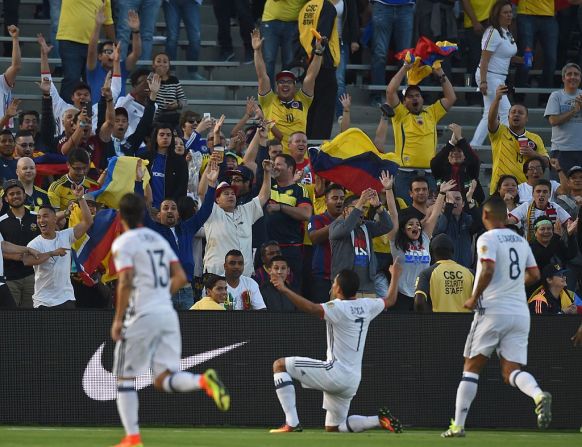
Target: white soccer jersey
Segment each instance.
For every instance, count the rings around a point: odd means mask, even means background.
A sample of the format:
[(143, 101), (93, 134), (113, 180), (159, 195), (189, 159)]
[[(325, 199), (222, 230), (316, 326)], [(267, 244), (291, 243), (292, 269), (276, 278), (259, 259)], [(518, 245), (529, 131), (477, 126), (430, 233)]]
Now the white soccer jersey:
[(134, 315), (172, 309), (170, 290), (170, 264), (179, 262), (172, 248), (162, 236), (150, 229), (141, 227), (127, 231), (117, 238), (112, 245), (112, 252), (117, 272), (132, 268), (134, 272), (133, 284), (134, 288), (128, 308), (127, 317), (131, 319)]
[(477, 244), (478, 259), (475, 283), (476, 288), (482, 269), (482, 262), (487, 260), (495, 262), (494, 273), (490, 283), (486, 288), (480, 298), (477, 308), (484, 308), (487, 314), (520, 315), (529, 315), (526, 296), (524, 276), (526, 269), (538, 267), (528, 241), (511, 230), (503, 228), (488, 231), (479, 237)]
[(371, 321), (383, 311), (385, 307), (384, 300), (371, 298), (362, 298), (353, 300), (343, 300), (335, 299), (322, 305), (327, 326), (327, 362), (338, 362), (359, 377), (361, 373), (361, 366), (368, 328)]
[[(7, 109), (12, 100), (12, 88), (7, 82), (3, 73), (0, 77), (0, 116), (4, 116)], [(12, 127), (12, 118), (10, 121), (10, 127)]]

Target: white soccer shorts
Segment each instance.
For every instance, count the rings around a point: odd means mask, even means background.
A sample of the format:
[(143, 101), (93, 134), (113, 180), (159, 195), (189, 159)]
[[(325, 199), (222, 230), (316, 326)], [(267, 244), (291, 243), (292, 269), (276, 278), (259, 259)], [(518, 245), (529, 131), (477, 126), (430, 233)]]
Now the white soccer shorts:
[(489, 314), (480, 315), (476, 313), (465, 345), (464, 354), (465, 358), (472, 358), (480, 354), (489, 358), (495, 349), (498, 355), (509, 361), (523, 365), (527, 365), (527, 350), (530, 325), (530, 315), (487, 315)]
[(166, 370), (175, 371), (180, 371), (181, 337), (178, 317), (175, 311), (171, 310), (167, 312), (152, 314), (139, 315), (123, 332), (123, 339), (116, 343), (114, 354), (113, 375), (130, 378), (146, 373), (150, 367), (154, 378)]
[(349, 372), (336, 363), (323, 361), (304, 357), (287, 357), (285, 360), (286, 369), (290, 376), (301, 383), (303, 388), (319, 390), (323, 392), (323, 403), (322, 407), (327, 411), (325, 426), (338, 426), (346, 421), (349, 411), (351, 401), (359, 386), (360, 378)]

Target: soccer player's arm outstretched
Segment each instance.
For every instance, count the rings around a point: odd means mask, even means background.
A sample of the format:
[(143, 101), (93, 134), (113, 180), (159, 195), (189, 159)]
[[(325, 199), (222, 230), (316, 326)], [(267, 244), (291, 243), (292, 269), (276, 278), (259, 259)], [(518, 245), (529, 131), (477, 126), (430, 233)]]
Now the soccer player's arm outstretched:
[(283, 280), (278, 277), (274, 275), (271, 278), (271, 282), (276, 289), (282, 293), (294, 304), (296, 308), (303, 312), (314, 315), (320, 318), (324, 318), (324, 311), (322, 306), (314, 303), (310, 301), (289, 289)]

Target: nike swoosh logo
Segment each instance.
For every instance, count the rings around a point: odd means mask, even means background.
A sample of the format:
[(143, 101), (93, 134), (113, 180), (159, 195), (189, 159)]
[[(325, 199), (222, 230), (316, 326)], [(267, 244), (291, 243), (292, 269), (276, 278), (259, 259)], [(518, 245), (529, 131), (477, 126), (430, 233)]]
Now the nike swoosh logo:
[[(89, 361), (84, 372), (82, 382), (83, 389), (87, 396), (94, 400), (102, 401), (115, 400), (117, 396), (117, 386), (116, 377), (110, 372), (105, 369), (102, 364), (102, 353), (106, 343), (102, 343)], [(197, 365), (208, 361), (216, 357), (242, 346), (248, 342), (245, 341), (201, 353), (181, 359), (180, 364), (180, 369), (185, 370)], [(153, 381), (151, 369), (146, 373), (136, 377), (136, 389), (139, 390), (151, 385)]]

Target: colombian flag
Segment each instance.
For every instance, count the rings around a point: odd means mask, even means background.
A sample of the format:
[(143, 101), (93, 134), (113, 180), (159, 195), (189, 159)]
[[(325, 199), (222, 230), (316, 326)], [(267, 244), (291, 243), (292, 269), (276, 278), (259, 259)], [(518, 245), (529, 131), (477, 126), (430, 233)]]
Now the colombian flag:
[(136, 176), (136, 168), (138, 160), (142, 160), (145, 174), (143, 180), (144, 188), (149, 183), (150, 175), (146, 168), (148, 161), (135, 157), (123, 156), (119, 157), (115, 156), (109, 159), (108, 164), (106, 177), (103, 184), (100, 189), (91, 192), (97, 202), (104, 204), (110, 208), (118, 208), (119, 201), (124, 194), (134, 192)]
[(418, 41), (415, 47), (403, 50), (395, 55), (396, 59), (405, 61), (413, 65), (407, 74), (409, 85), (418, 85), (424, 78), (432, 73), (432, 68), (436, 69), (440, 68), (442, 60), (447, 56), (458, 50), (457, 44), (446, 41), (439, 41), (435, 43), (422, 35)]
[(348, 190), (358, 194), (368, 188), (373, 188), (378, 191), (382, 191), (382, 185), (379, 180), (380, 173), (387, 170), (392, 175), (396, 174), (399, 166), (394, 160), (394, 153), (385, 154), (381, 153), (367, 135), (359, 129), (352, 128), (336, 136), (333, 140), (323, 143), (320, 148), (314, 147), (309, 148), (309, 156), (311, 165), (314, 172), (321, 177), (341, 185)]
[(37, 175), (36, 179), (39, 187), (42, 183), (42, 177), (49, 176), (61, 176), (68, 173), (67, 157), (61, 154), (53, 153), (49, 153), (35, 152), (33, 155), (33, 161), (35, 162)]
[(122, 232), (122, 227), (118, 211), (113, 209), (104, 209), (97, 212), (92, 225), (85, 236), (80, 239), (73, 245), (76, 255), (77, 271), (80, 273), (84, 283), (87, 276), (91, 276), (97, 269), (105, 270), (101, 282), (107, 282), (116, 278), (115, 271), (111, 254), (111, 246), (116, 237)]

